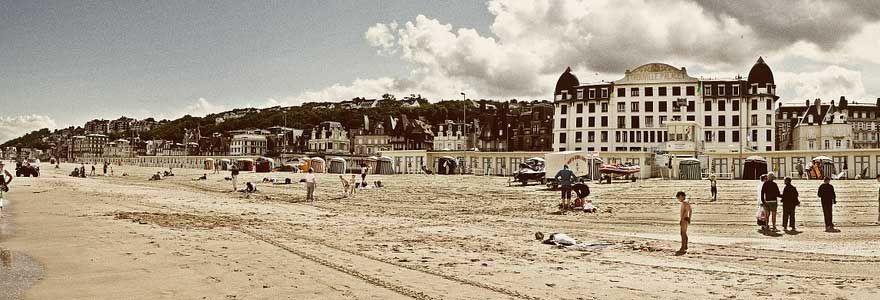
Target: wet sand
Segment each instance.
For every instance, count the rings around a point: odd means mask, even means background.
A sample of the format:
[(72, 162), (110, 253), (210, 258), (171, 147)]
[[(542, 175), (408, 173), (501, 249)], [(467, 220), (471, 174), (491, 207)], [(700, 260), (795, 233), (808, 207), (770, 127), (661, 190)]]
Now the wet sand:
[[(176, 176), (155, 183), (145, 180), (159, 168), (114, 167), (117, 175), (126, 172), (133, 176), (74, 178), (65, 176), (74, 166), (65, 165), (59, 170), (45, 168), (43, 178), (17, 178), (7, 198), (11, 201), (16, 234), (0, 243), (0, 247), (28, 255), (44, 266), (44, 277), (23, 295), (25, 299), (564, 299), (868, 299), (880, 297), (880, 242), (878, 238), (876, 181), (834, 181), (840, 197), (835, 219), (841, 233), (823, 233), (821, 209), (814, 196), (818, 181), (795, 181), (804, 202), (798, 211), (799, 234), (762, 235), (755, 224), (756, 181), (719, 181), (719, 201), (708, 202), (708, 182), (651, 180), (607, 185), (591, 184), (592, 196), (601, 213), (557, 212), (557, 193), (538, 186), (507, 186), (506, 178), (477, 176), (371, 175), (368, 180), (382, 180), (386, 188), (361, 190), (352, 198), (343, 198), (338, 175), (319, 174), (318, 201), (307, 203), (303, 185), (258, 184), (260, 192), (249, 196), (231, 192), (231, 183), (210, 172), (208, 181), (191, 181), (206, 171), (175, 169)], [(687, 191), (695, 205), (690, 251), (685, 257), (672, 255), (679, 246), (677, 204), (672, 196), (677, 189)], [(571, 250), (543, 244), (533, 238), (535, 232), (563, 232), (591, 246)], [(264, 177), (301, 179), (302, 174), (244, 174), (240, 181), (259, 181)]]

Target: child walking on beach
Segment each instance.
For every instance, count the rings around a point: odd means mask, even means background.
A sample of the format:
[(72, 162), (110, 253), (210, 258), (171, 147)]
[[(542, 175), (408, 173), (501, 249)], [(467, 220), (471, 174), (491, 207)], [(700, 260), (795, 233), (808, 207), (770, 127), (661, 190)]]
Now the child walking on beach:
[(689, 202), (686, 198), (686, 194), (682, 191), (678, 191), (676, 195), (677, 200), (680, 202), (680, 225), (681, 243), (681, 247), (676, 253), (676, 255), (681, 255), (686, 254), (688, 247), (688, 237), (687, 233), (688, 227), (691, 221), (692, 211), (691, 206)]
[(710, 185), (710, 191), (712, 199), (712, 201), (716, 201), (717, 199), (717, 184), (716, 175), (712, 173), (709, 177)]

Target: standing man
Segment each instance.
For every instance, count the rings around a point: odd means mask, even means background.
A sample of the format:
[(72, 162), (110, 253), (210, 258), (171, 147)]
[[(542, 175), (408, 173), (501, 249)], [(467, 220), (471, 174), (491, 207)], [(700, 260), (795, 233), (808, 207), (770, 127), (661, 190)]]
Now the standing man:
[(109, 162), (105, 161), (103, 165), (103, 175), (106, 176), (107, 176), (108, 166), (109, 166)]
[(562, 170), (558, 171), (554, 178), (558, 181), (561, 188), (562, 210), (570, 209), (571, 193), (572, 181), (576, 175), (571, 171), (570, 172), (568, 165), (564, 165)]
[(772, 172), (767, 173), (767, 181), (763, 185), (761, 192), (761, 197), (762, 204), (769, 217), (772, 224), (771, 230), (775, 232), (778, 231), (776, 227), (776, 220), (778, 203), (778, 199), (781, 194), (779, 190), (778, 185), (774, 181), (776, 175)]
[(91, 171), (89, 175), (90, 176), (95, 176), (96, 174), (96, 168), (94, 164), (92, 164), (91, 167)]
[(310, 168), (305, 176), (305, 181), (307, 192), (307, 200), (312, 201), (314, 201), (314, 191), (316, 187), (317, 183), (317, 180), (315, 175), (314, 174), (312, 169)]
[(231, 170), (231, 175), (233, 187), (233, 192), (237, 191), (237, 178), (239, 174), (239, 171), (237, 166), (236, 165), (232, 165)]
[(825, 177), (824, 182), (818, 189), (818, 197), (820, 198), (823, 211), (825, 227), (826, 227), (826, 232), (834, 232), (836, 231), (833, 224), (832, 208), (836, 203), (836, 194), (833, 187), (830, 183), (830, 177)]
[(795, 208), (800, 205), (798, 197), (799, 195), (797, 190), (791, 183), (792, 179), (789, 177), (785, 177), (784, 181), (785, 185), (782, 195), (783, 215), (783, 228), (787, 233), (790, 226), (792, 232), (797, 232), (795, 214)]

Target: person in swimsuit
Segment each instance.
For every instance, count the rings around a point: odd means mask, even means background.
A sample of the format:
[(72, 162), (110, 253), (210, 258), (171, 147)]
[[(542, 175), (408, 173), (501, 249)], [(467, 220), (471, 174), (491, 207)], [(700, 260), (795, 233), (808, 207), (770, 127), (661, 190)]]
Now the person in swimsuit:
[(9, 183), (14, 179), (13, 175), (9, 171), (5, 169), (4, 163), (0, 160), (0, 217), (2, 217), (2, 211), (4, 204), (3, 194), (9, 190), (8, 187)]
[(681, 243), (681, 247), (676, 253), (676, 255), (681, 255), (686, 254), (688, 247), (688, 237), (687, 233), (688, 227), (691, 222), (692, 210), (691, 205), (686, 198), (686, 194), (682, 191), (680, 191), (676, 193), (677, 200), (681, 203), (680, 210), (680, 225)]
[(710, 185), (710, 191), (712, 199), (712, 201), (716, 201), (717, 199), (717, 184), (716, 175), (712, 173), (709, 177)]

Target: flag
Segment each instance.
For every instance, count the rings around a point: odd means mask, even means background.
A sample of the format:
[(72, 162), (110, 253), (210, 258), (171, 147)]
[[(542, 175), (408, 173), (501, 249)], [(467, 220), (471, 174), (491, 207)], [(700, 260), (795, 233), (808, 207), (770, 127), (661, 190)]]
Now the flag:
[(367, 115), (364, 115), (364, 128), (365, 130), (369, 130), (369, 119)]
[(391, 129), (394, 130), (396, 129), (397, 121), (393, 116), (389, 116), (391, 123)]

